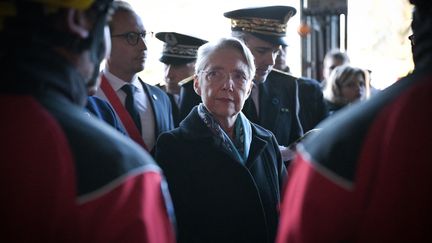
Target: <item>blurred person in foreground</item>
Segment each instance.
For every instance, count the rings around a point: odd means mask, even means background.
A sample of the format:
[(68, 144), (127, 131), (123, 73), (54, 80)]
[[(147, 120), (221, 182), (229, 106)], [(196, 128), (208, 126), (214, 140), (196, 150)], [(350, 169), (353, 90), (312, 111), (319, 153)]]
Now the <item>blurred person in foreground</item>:
[(205, 44), (199, 48), (195, 70), (194, 85), (195, 91), (202, 97), (202, 103), (195, 107), (187, 117), (180, 123), (180, 127), (160, 135), (156, 147), (156, 159), (165, 172), (173, 201), (178, 225), (178, 241), (190, 243), (197, 242), (238, 242), (256, 243), (274, 242), (278, 221), (278, 209), (281, 189), (286, 173), (275, 137), (267, 130), (249, 121), (241, 111), (251, 91), (255, 68), (251, 51), (240, 41), (233, 38), (226, 38)]
[(137, 145), (105, 123), (87, 114), (84, 108), (89, 88), (97, 81), (100, 63), (109, 49), (109, 30), (107, 26), (112, 0), (81, 0), (69, 1), (29, 0), (0, 2), (0, 59), (2, 70), (2, 83), (0, 87), (0, 108), (5, 116), (0, 120), (1, 147), (2, 161), (0, 165), (1, 190), (3, 194), (1, 215), (6, 224), (0, 228), (0, 234), (4, 242), (111, 242), (115, 241), (134, 242), (174, 242), (173, 228), (167, 211), (171, 206), (160, 169), (149, 155)]
[(415, 66), (413, 73), (402, 79), (365, 102), (339, 112), (321, 125), (321, 131), (305, 141), (295, 160), (293, 172), (285, 191), (281, 213), (281, 219), (277, 243), (288, 242), (432, 242), (430, 231), (430, 220), (432, 216), (432, 169), (430, 149), (432, 145), (431, 108), (432, 94), (432, 2), (428, 0), (410, 0), (415, 6), (412, 24), (415, 41), (413, 48), (413, 55)]
[[(180, 84), (180, 82), (186, 79), (190, 80), (194, 73), (197, 50), (200, 46), (208, 42), (196, 37), (174, 32), (158, 32), (155, 37), (164, 43), (162, 56), (158, 59), (165, 65), (165, 90), (170, 99), (172, 107), (174, 126), (177, 127), (182, 119), (189, 113), (193, 106), (189, 107), (186, 111), (182, 111), (182, 105), (184, 110), (184, 103), (187, 101), (181, 101), (180, 96), (181, 88), (186, 86), (186, 80)], [(187, 86), (190, 86), (191, 91), (194, 92), (192, 82), (190, 82)]]

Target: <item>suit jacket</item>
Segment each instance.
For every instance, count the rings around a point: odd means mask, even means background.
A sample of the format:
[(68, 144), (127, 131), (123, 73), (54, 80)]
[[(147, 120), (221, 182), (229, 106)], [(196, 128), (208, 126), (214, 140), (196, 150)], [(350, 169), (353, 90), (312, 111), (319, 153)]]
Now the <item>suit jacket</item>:
[(168, 131), (174, 129), (174, 123), (172, 113), (172, 109), (171, 102), (167, 94), (159, 88), (155, 86), (146, 83), (139, 79), (141, 84), (142, 84), (148, 98), (152, 106), (155, 118), (156, 129), (155, 134), (156, 140), (158, 136), (163, 132)]
[(253, 133), (249, 157), (245, 165), (231, 157), (222, 147), (198, 115), (196, 106), (189, 115), (180, 123), (180, 127), (166, 133), (161, 134), (156, 145), (156, 159), (162, 168), (166, 176), (173, 201), (178, 225), (178, 242), (249, 242), (273, 242), (278, 222), (277, 208), (280, 200), (280, 192), (286, 172), (278, 149), (278, 145), (273, 135), (267, 130), (255, 124), (251, 124)]
[[(155, 86), (146, 83), (139, 79), (140, 83), (141, 83), (153, 110), (154, 115), (155, 127), (155, 140), (158, 136), (162, 132), (170, 130), (174, 128), (174, 124), (172, 114), (172, 109), (170, 100), (165, 92), (159, 88)], [(102, 89), (98, 89), (97, 96), (103, 99), (107, 99), (105, 94), (104, 94)]]
[(170, 100), (172, 109), (172, 113), (174, 125), (174, 127), (178, 127), (181, 120), (180, 119), (180, 113), (179, 106), (176, 101), (174, 95), (171, 94), (166, 91), (166, 87), (165, 85), (161, 85), (161, 83), (157, 84), (155, 86), (164, 91), (168, 96)]
[(275, 136), (280, 145), (288, 146), (303, 134), (298, 114), (299, 110), (298, 89), (296, 78), (281, 72), (272, 70), (264, 83), (259, 84), (259, 117), (256, 117), (256, 112), (251, 95), (247, 100), (243, 109), (244, 114), (253, 122), (258, 124), (271, 131)]

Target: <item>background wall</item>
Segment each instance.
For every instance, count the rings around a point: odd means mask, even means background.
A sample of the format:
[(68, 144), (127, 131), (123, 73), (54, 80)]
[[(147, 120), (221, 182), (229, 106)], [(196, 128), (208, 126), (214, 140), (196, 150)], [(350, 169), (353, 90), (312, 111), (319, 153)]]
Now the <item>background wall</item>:
[[(299, 9), (299, 0), (222, 0), (214, 1), (192, 0), (156, 0), (151, 2), (142, 0), (128, 0), (140, 15), (143, 19), (145, 27), (153, 32), (172, 31), (193, 35), (203, 39), (210, 40), (226, 36), (230, 36), (230, 21), (222, 15), (225, 12), (246, 7), (274, 5), (288, 5)], [(158, 60), (162, 50), (162, 43), (158, 39), (154, 38), (150, 44), (148, 57), (145, 70), (139, 75), (147, 82), (153, 84), (163, 82), (163, 66)], [(296, 31), (299, 24), (299, 12), (288, 22), (288, 40), (290, 44), (289, 51), (289, 58), (288, 63), (293, 71), (298, 75), (300, 74), (300, 38)]]
[[(353, 64), (368, 69), (372, 70), (373, 85), (381, 89), (386, 87), (399, 78), (407, 74), (413, 67), (411, 56), (410, 44), (407, 38), (410, 32), (411, 7), (407, 0), (348, 0), (348, 48), (347, 52)], [(272, 5), (290, 5), (299, 10), (300, 0), (223, 0), (213, 1), (191, 0), (158, 0), (154, 1), (134, 0), (128, 0), (142, 18), (146, 28), (154, 32), (167, 31), (174, 31), (194, 35), (201, 38), (209, 40), (224, 36), (230, 36), (230, 23), (228, 19), (222, 16), (224, 12), (245, 7)], [(298, 76), (302, 73), (300, 69), (301, 63), (300, 36), (296, 33), (300, 22), (299, 12), (288, 22), (287, 38), (289, 43), (288, 52), (288, 63), (293, 74)], [(149, 46), (149, 54), (145, 69), (140, 75), (146, 82), (154, 84), (163, 82), (163, 65), (158, 61), (162, 48), (162, 43), (154, 37)]]
[(408, 37), (411, 33), (410, 25), (412, 8), (407, 0), (364, 0), (360, 1), (348, 0), (348, 54), (351, 58), (351, 61), (355, 64), (372, 70), (372, 82), (374, 86), (381, 89), (386, 87), (407, 74), (413, 69), (413, 66), (410, 43)]

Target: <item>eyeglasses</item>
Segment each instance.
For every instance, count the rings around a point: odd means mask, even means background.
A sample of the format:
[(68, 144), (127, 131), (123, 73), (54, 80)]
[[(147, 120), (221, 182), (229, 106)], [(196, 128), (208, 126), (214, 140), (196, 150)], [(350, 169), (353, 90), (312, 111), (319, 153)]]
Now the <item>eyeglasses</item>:
[(137, 45), (140, 39), (140, 38), (144, 40), (145, 43), (148, 43), (149, 39), (152, 35), (152, 32), (146, 33), (148, 32), (143, 32), (139, 33), (135, 32), (128, 32), (126, 33), (114, 35), (111, 35), (111, 37), (122, 37), (126, 39), (129, 45), (133, 46)]
[(207, 71), (203, 70), (201, 72), (206, 74), (205, 77), (208, 81), (213, 82), (217, 82), (226, 81), (229, 76), (231, 80), (232, 80), (237, 84), (243, 84), (247, 83), (247, 78), (245, 73), (241, 71), (234, 71), (230, 73), (222, 71), (223, 70), (211, 70)]

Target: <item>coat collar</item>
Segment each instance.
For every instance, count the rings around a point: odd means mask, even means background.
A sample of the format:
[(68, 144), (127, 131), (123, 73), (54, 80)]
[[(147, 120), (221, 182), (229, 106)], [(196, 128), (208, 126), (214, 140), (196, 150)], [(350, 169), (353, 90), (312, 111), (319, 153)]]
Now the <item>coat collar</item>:
[[(220, 145), (217, 141), (213, 136), (211, 132), (200, 118), (198, 114), (197, 107), (194, 107), (190, 113), (180, 124), (180, 130), (184, 135), (185, 140), (203, 140), (210, 143), (214, 146), (219, 147)], [(263, 128), (251, 122), (252, 134), (252, 140), (249, 155), (246, 164), (247, 167), (250, 167), (257, 158), (263, 151), (268, 144), (271, 143), (272, 138), (269, 132)]]

